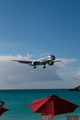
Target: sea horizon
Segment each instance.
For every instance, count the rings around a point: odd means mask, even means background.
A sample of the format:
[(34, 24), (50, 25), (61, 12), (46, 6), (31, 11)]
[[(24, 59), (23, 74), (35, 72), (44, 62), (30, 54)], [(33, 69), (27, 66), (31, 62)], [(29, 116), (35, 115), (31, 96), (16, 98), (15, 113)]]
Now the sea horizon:
[(58, 90), (63, 89), (61, 90), (69, 89), (73, 89), (71, 88), (50, 88), (46, 89), (48, 88), (39, 89), (35, 88), (37, 89), (27, 89), (21, 88), (23, 89), (18, 89), (14, 88), (16, 89), (0, 89), (1, 90), (55, 90), (53, 89)]

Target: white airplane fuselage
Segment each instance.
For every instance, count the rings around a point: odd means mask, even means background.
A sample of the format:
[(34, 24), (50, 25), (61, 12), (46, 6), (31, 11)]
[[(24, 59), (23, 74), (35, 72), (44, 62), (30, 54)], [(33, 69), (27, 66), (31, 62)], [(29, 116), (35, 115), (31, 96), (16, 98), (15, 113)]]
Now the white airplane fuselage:
[[(52, 56), (47, 56), (33, 61), (33, 62), (28, 64), (28, 65), (33, 66), (40, 65), (44, 65), (51, 62), (51, 61), (55, 60), (55, 56), (51, 55)], [(35, 65), (35, 63), (36, 63), (36, 64)], [(49, 65), (50, 65), (50, 64), (49, 63)]]

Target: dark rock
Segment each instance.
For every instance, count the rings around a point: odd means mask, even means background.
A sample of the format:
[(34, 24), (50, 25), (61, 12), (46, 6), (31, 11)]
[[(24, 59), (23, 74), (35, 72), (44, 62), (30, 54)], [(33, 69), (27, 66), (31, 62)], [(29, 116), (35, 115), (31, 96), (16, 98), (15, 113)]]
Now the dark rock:
[(72, 89), (69, 89), (69, 91), (80, 91), (80, 86), (77, 87)]

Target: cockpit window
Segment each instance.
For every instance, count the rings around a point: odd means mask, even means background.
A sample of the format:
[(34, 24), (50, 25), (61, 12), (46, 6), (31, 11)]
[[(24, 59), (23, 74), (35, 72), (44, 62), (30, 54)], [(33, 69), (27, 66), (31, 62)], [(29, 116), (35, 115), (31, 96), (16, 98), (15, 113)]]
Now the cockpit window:
[(55, 56), (51, 55), (51, 57), (55, 58)]

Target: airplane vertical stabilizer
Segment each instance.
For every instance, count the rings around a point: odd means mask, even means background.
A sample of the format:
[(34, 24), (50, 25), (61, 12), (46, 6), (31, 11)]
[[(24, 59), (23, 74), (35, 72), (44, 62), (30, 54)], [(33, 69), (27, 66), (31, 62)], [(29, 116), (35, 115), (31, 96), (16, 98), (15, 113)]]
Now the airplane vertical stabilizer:
[(27, 56), (28, 54), (28, 60), (31, 61), (31, 58), (28, 52)]

